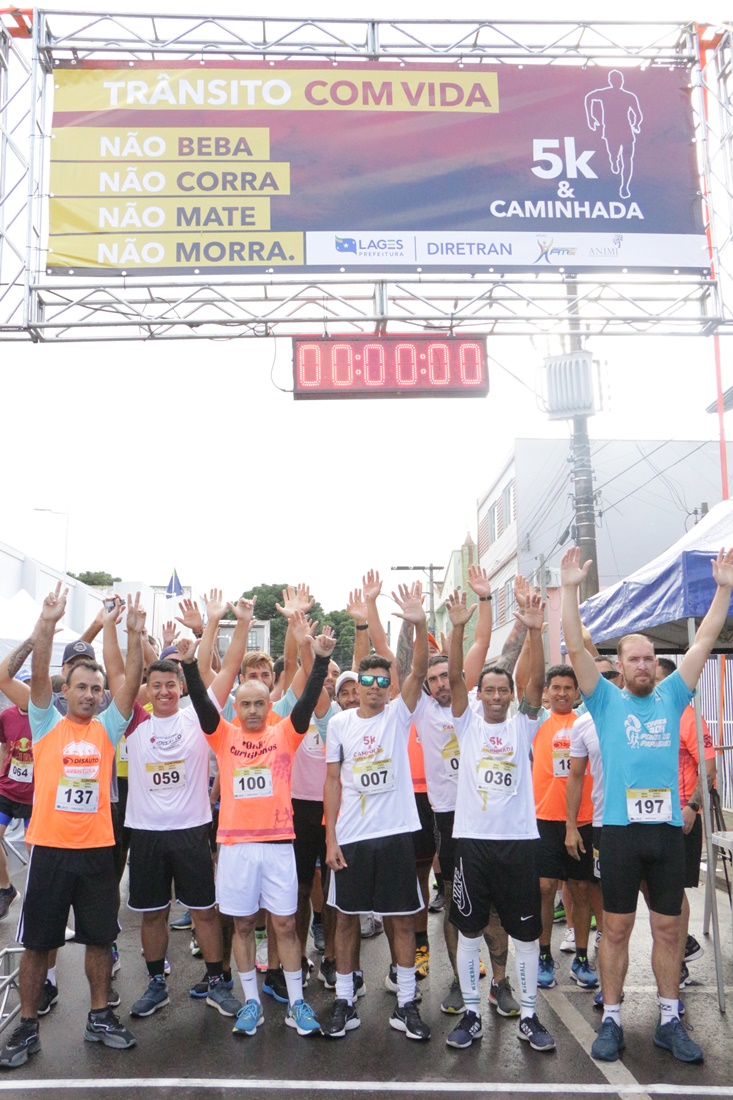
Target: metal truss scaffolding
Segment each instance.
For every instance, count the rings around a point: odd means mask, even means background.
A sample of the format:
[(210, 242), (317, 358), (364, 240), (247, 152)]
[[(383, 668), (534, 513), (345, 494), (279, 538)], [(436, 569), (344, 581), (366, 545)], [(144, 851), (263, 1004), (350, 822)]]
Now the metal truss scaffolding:
[[(559, 22), (527, 23), (318, 20), (71, 13), (10, 9), (0, 13), (0, 339), (36, 341), (127, 340), (382, 332), (436, 329), (458, 333), (516, 335), (615, 334), (704, 334), (733, 332), (733, 188), (730, 30), (667, 22), (643, 24)], [(199, 62), (208, 59), (363, 61), (485, 63), (494, 65), (689, 66), (694, 89), (702, 203), (706, 213), (712, 261), (710, 275), (566, 274), (384, 275), (273, 275), (129, 277), (47, 277), (44, 240), (48, 185), (48, 151), (54, 67), (92, 60), (163, 62), (166, 58)]]

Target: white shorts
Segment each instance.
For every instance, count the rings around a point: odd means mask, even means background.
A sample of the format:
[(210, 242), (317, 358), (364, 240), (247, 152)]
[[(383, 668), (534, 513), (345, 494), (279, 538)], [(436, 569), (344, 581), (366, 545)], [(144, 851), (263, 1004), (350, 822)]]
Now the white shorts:
[(262, 907), (276, 916), (289, 916), (297, 911), (298, 886), (295, 857), (292, 844), (248, 842), (231, 845), (220, 845), (216, 885), (217, 902), (222, 913), (233, 916), (252, 916)]

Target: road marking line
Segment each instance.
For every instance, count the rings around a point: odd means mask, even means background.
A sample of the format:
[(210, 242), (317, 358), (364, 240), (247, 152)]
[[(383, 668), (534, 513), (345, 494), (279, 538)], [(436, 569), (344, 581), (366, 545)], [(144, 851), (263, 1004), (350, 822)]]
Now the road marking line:
[(17, 1092), (58, 1089), (93, 1090), (207, 1089), (282, 1090), (315, 1092), (320, 1091), (402, 1093), (493, 1093), (510, 1094), (610, 1096), (638, 1097), (669, 1096), (692, 1097), (733, 1097), (733, 1086), (683, 1086), (661, 1083), (646, 1085), (619, 1082), (606, 1084), (559, 1083), (479, 1082), (458, 1082), (452, 1081), (432, 1082), (418, 1081), (406, 1082), (325, 1080), (278, 1080), (190, 1078), (67, 1079), (24, 1080), (16, 1078), (0, 1081), (0, 1092), (13, 1090)]

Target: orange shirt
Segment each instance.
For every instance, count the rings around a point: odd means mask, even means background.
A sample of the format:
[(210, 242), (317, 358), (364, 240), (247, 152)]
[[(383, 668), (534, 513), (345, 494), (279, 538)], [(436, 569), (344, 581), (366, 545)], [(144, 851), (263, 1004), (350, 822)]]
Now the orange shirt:
[[(690, 704), (682, 714), (680, 721), (679, 782), (681, 806), (683, 809), (692, 796), (697, 782), (698, 770), (698, 750), (694, 708)], [(702, 721), (705, 756), (706, 760), (715, 758), (715, 751), (713, 747), (712, 738), (707, 724), (703, 716)], [(707, 789), (704, 782), (703, 791)]]
[(294, 729), (290, 718), (285, 718), (272, 725), (268, 724), (261, 733), (253, 734), (221, 718), (216, 731), (207, 738), (219, 764), (221, 789), (217, 841), (222, 844), (294, 839), (291, 793), (292, 761), (302, 738)]
[[(69, 849), (80, 849), (113, 846), (114, 842), (110, 808), (110, 785), (115, 749), (100, 718), (95, 716), (89, 724), (78, 724), (65, 717), (33, 744), (35, 783), (33, 810), (26, 836), (26, 843)], [(94, 812), (86, 812), (85, 806), (97, 806)]]
[(413, 723), (410, 728), (408, 743), (408, 755), (413, 786), (413, 790), (417, 793), (423, 793), (427, 792), (427, 786), (425, 774), (425, 769), (423, 749), (415, 724)]
[[(578, 716), (573, 712), (566, 715), (551, 713), (538, 729), (533, 744), (533, 783), (537, 818), (541, 820), (566, 821), (566, 784), (570, 760), (570, 729)], [(577, 820), (578, 825), (588, 824), (593, 820), (592, 789), (592, 777), (588, 769), (584, 777), (583, 790)]]

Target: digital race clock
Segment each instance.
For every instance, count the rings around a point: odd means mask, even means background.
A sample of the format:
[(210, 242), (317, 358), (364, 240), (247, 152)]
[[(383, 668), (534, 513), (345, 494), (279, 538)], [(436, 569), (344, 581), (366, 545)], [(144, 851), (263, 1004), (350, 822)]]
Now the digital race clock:
[(434, 335), (411, 335), (360, 337), (293, 338), (294, 398), (301, 399), (454, 396), (486, 396), (489, 386), (484, 338), (469, 338)]

